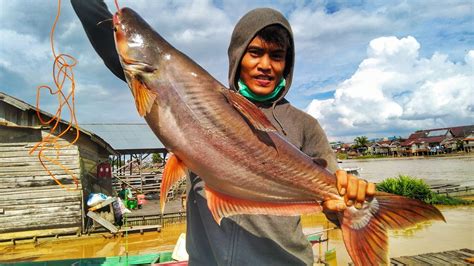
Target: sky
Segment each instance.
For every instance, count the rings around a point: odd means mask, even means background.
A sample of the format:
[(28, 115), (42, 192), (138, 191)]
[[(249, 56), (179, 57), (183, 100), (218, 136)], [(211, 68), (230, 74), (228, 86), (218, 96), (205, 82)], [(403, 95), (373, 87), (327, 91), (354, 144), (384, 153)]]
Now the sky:
[[(292, 87), (286, 98), (296, 107), (309, 113), (319, 121), (331, 141), (352, 141), (355, 137), (364, 135), (373, 138), (396, 136), (406, 137), (415, 130), (457, 126), (474, 124), (474, 1), (443, 1), (435, 0), (413, 1), (313, 1), (219, 0), (215, 1), (197, 0), (135, 0), (131, 1), (117, 0), (120, 6), (134, 9), (174, 46), (189, 56), (221, 82), (227, 84), (227, 48), (234, 25), (249, 10), (259, 7), (272, 7), (282, 12), (289, 20), (294, 33), (296, 50), (296, 62)], [(50, 32), (57, 10), (58, 1), (53, 0), (0, 0), (0, 91), (34, 105), (38, 86), (45, 85), (53, 86), (52, 70), (53, 58), (50, 46)], [(55, 52), (71, 54), (79, 63), (73, 68), (76, 85), (76, 115), (79, 123), (114, 123), (145, 122), (137, 113), (130, 91), (125, 83), (118, 79), (107, 69), (90, 44), (84, 31), (68, 0), (61, 2), (61, 14), (54, 36)], [(55, 113), (57, 102), (44, 91), (40, 98), (40, 108)], [(114, 1), (105, 1), (111, 11), (115, 11)]]

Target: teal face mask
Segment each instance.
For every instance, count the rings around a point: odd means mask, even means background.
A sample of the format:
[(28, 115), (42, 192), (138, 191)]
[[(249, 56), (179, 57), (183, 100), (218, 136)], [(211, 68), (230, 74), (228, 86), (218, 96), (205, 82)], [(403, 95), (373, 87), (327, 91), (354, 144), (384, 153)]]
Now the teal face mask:
[(240, 79), (238, 80), (239, 93), (248, 99), (252, 101), (259, 102), (263, 102), (272, 100), (277, 97), (281, 90), (285, 88), (286, 82), (284, 78), (282, 78), (278, 85), (275, 88), (270, 94), (264, 95), (258, 95), (252, 92), (244, 82)]

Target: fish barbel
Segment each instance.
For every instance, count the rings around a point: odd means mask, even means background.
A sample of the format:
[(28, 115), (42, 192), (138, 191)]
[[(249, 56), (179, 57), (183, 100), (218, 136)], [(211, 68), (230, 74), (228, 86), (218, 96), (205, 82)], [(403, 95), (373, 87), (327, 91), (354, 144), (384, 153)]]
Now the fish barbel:
[[(322, 201), (343, 199), (337, 192), (335, 175), (313, 162), (311, 158), (286, 141), (257, 107), (239, 94), (226, 88), (195, 62), (172, 46), (156, 32), (135, 11), (124, 7), (113, 16), (116, 46), (127, 81), (134, 97), (139, 114), (144, 117), (151, 129), (172, 154), (165, 167), (161, 189), (161, 205), (163, 210), (168, 189), (190, 170), (204, 179), (208, 206), (218, 224), (223, 217), (239, 214), (296, 215), (322, 211)], [(348, 207), (343, 211), (337, 213), (347, 251), (356, 265), (388, 263), (388, 240), (386, 230), (405, 228), (429, 219), (444, 220), (442, 214), (434, 207), (419, 201), (385, 193), (377, 192), (373, 200), (365, 202), (362, 208)]]

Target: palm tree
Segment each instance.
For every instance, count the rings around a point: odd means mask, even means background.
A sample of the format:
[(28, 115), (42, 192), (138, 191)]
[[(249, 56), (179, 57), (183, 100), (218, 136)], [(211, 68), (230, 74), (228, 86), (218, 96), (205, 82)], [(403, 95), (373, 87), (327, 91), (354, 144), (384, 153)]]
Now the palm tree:
[(368, 138), (365, 136), (359, 136), (354, 139), (356, 149), (357, 148), (362, 148), (367, 147), (367, 146), (369, 143)]

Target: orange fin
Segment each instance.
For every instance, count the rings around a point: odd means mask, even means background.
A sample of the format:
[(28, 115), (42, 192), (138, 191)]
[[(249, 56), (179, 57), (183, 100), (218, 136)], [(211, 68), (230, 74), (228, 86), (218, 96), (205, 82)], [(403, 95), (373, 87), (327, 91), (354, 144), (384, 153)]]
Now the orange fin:
[(223, 89), (223, 94), (232, 105), (237, 110), (245, 117), (251, 126), (258, 130), (270, 132), (271, 131), (277, 131), (276, 129), (260, 109), (242, 95), (234, 91), (227, 89)]
[(135, 102), (139, 115), (143, 117), (144, 116), (149, 113), (157, 96), (156, 92), (154, 92), (147, 88), (147, 87), (141, 80), (137, 78), (133, 78), (131, 84), (132, 92), (134, 96), (135, 100)]
[(206, 186), (205, 187), (206, 197), (209, 208), (216, 222), (220, 225), (222, 218), (238, 214), (255, 214), (270, 215), (293, 216), (310, 213), (320, 212), (322, 209), (321, 205), (315, 201), (311, 202), (291, 203), (258, 202), (237, 198), (220, 193)]
[(163, 214), (165, 205), (167, 199), (167, 195), (170, 188), (179, 181), (186, 177), (187, 172), (187, 168), (181, 160), (177, 156), (173, 154), (169, 158), (165, 166), (162, 176), (162, 181), (160, 189), (160, 204), (161, 212)]
[(437, 208), (421, 201), (400, 196), (381, 192), (377, 192), (374, 199), (370, 202), (366, 202), (363, 208), (359, 210), (352, 207), (348, 208), (339, 215), (344, 242), (350, 256), (355, 265), (384, 265), (389, 264), (387, 229), (402, 229), (414, 226), (418, 223), (429, 220), (440, 220), (445, 221), (444, 217)]

